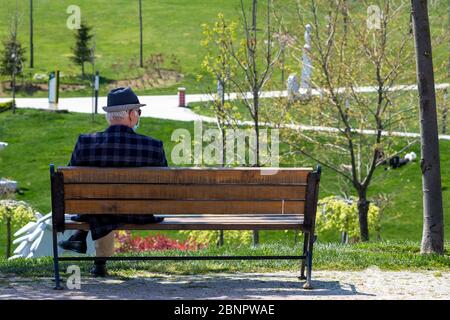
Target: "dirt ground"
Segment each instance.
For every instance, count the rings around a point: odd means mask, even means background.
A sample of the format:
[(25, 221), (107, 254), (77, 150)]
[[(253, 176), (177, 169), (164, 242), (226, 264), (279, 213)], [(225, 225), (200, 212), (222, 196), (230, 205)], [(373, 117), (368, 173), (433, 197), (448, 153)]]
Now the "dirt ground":
[(417, 272), (400, 271), (402, 272), (381, 271), (376, 268), (371, 268), (366, 270), (357, 272), (329, 271), (317, 271), (313, 273), (314, 290), (306, 290), (302, 288), (302, 283), (291, 273), (286, 272), (268, 273), (253, 273), (184, 275), (145, 274), (135, 278), (96, 278), (86, 277), (82, 273), (80, 288), (67, 289), (67, 278), (64, 279), (64, 290), (53, 290), (54, 282), (49, 278), (41, 278), (37, 279), (0, 276), (0, 299), (149, 299), (153, 300), (190, 299), (284, 299), (361, 299), (365, 300), (376, 299), (450, 299), (450, 272), (435, 272), (431, 271)]

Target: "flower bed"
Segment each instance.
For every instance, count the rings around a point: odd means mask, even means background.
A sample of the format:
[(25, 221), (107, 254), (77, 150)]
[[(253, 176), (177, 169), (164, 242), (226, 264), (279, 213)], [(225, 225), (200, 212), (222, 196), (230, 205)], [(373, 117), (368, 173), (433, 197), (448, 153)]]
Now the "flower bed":
[(136, 236), (132, 236), (131, 231), (120, 231), (115, 233), (116, 245), (115, 251), (118, 253), (129, 252), (151, 251), (162, 250), (196, 250), (205, 247), (204, 245), (200, 245), (194, 242), (188, 240), (181, 242), (160, 234), (154, 235), (150, 235), (146, 237)]

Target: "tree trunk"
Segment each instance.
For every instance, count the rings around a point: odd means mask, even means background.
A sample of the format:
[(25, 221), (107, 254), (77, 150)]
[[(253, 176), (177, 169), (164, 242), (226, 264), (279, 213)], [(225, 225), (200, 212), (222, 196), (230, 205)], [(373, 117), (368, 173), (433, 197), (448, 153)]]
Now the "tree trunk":
[(13, 114), (15, 114), (16, 108), (16, 60), (14, 60), (13, 66), (12, 83), (12, 88), (12, 108)]
[(218, 239), (217, 244), (218, 247), (222, 247), (224, 244), (224, 232), (223, 230), (219, 230), (219, 235)]
[(142, 14), (142, 0), (139, 0), (139, 12), (140, 30), (140, 67), (143, 68), (143, 31)]
[(259, 244), (259, 231), (257, 230), (253, 230), (253, 238), (252, 240), (253, 246), (258, 246)]
[(442, 116), (442, 134), (446, 134), (447, 117), (448, 111), (447, 101), (448, 99), (448, 92), (447, 87), (444, 91), (443, 105)]
[[(253, 91), (254, 117), (255, 128), (256, 140), (256, 166), (258, 167), (260, 166), (259, 157), (259, 112), (259, 91), (256, 87), (258, 78), (256, 58), (257, 42), (257, 0), (252, 0), (252, 15), (253, 47), (251, 51), (251, 60), (253, 67), (253, 77), (254, 75), (253, 84)], [(253, 245), (255, 246), (259, 245), (259, 231), (254, 229), (253, 234)]]
[(415, 45), (420, 108), (421, 138), (421, 149), (422, 157), (421, 162), (423, 193), (423, 231), (421, 249), (421, 253), (435, 253), (444, 254), (444, 248), (443, 207), (442, 199), (438, 129), (434, 78), (432, 56), (431, 40), (427, 6), (427, 0), (411, 0), (412, 8), (412, 16)]
[(359, 222), (360, 228), (360, 235), (361, 241), (367, 241), (369, 240), (368, 219), (368, 213), (369, 209), (370, 201), (367, 200), (366, 194), (366, 190), (363, 190), (359, 192), (359, 197), (357, 205), (358, 209)]
[(30, 40), (30, 68), (34, 68), (34, 53), (33, 34), (33, 0), (30, 0)]
[(11, 219), (9, 218), (7, 218), (6, 223), (7, 231), (7, 235), (6, 252), (6, 258), (8, 259), (11, 255)]
[(82, 67), (82, 77), (84, 80), (85, 76), (85, 72), (84, 63), (83, 61), (81, 65)]

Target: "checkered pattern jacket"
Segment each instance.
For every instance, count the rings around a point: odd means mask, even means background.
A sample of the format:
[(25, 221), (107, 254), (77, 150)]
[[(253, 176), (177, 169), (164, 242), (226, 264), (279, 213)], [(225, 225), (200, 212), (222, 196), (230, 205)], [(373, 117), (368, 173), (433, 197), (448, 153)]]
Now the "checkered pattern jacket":
[[(102, 132), (80, 135), (76, 144), (68, 166), (116, 167), (144, 167), (149, 166), (166, 167), (167, 163), (162, 142), (153, 138), (137, 134), (130, 127), (119, 125), (114, 125)], [(123, 224), (145, 224), (153, 222), (153, 215), (140, 215), (130, 214), (128, 215), (89, 215), (88, 218), (92, 235), (92, 239), (96, 240), (107, 235), (113, 230), (117, 229)]]

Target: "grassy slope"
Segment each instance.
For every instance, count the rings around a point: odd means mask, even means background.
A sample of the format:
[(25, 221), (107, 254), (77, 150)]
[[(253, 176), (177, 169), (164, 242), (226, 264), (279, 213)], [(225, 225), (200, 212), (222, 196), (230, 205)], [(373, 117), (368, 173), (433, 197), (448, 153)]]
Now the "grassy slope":
[[(56, 166), (66, 165), (69, 160), (74, 144), (79, 133), (99, 131), (103, 129), (105, 125), (104, 117), (98, 116), (93, 122), (90, 115), (82, 114), (60, 114), (30, 110), (18, 110), (16, 115), (6, 112), (0, 114), (0, 141), (7, 141), (10, 145), (0, 153), (0, 176), (8, 177), (17, 180), (24, 193), (17, 198), (27, 201), (43, 213), (47, 213), (50, 209), (50, 195), (48, 166), (52, 161)], [(411, 240), (416, 241), (420, 240), (422, 224), (421, 185), (421, 178), (419, 166), (417, 162), (400, 169), (386, 171), (378, 170), (375, 176), (380, 177), (386, 175), (385, 179), (377, 179), (371, 191), (372, 195), (381, 192), (392, 195), (393, 201), (386, 212), (386, 219), (383, 224), (382, 239)], [(193, 123), (168, 121), (147, 118), (142, 121), (140, 133), (153, 136), (163, 140), (165, 145), (166, 153), (170, 162), (170, 154), (174, 143), (170, 141), (172, 131), (176, 128), (186, 128), (193, 131)], [(441, 146), (441, 155), (443, 179), (445, 221), (449, 221), (450, 195), (450, 182), (449, 171), (445, 169), (450, 166), (450, 143), (442, 141)], [(336, 181), (336, 174), (324, 168), (321, 184), (321, 197), (337, 192)], [(293, 232), (264, 232), (261, 237), (263, 242), (276, 239), (292, 245), (294, 237)], [(0, 224), (0, 258), (4, 255), (5, 226)], [(299, 159), (292, 163), (283, 165), (294, 166), (314, 165), (304, 159)], [(333, 241), (338, 239), (338, 234), (324, 234), (319, 239), (323, 241)], [(450, 224), (446, 223), (446, 234), (450, 233)], [(419, 154), (418, 145), (412, 149)], [(171, 232), (172, 236), (182, 237), (181, 235)]]
[[(226, 17), (236, 19), (240, 16), (240, 0), (158, 0), (144, 2), (143, 7), (144, 29), (144, 54), (147, 59), (152, 53), (163, 53), (168, 60), (169, 54), (174, 54), (180, 59), (185, 79), (174, 87), (144, 90), (139, 93), (175, 93), (178, 86), (186, 86), (189, 92), (204, 91), (205, 83), (198, 83), (194, 80), (197, 74), (201, 73), (200, 64), (204, 53), (200, 46), (201, 34), (200, 24), (213, 22), (218, 12), (223, 12)], [(96, 66), (100, 71), (101, 75), (107, 79), (121, 79), (133, 77), (143, 72), (138, 68), (129, 66), (131, 61), (137, 62), (139, 54), (139, 24), (137, 3), (126, 0), (79, 0), (75, 2), (81, 9), (82, 18), (94, 27), (96, 36)], [(65, 12), (69, 5), (74, 5), (72, 0), (41, 0), (34, 3), (34, 13), (35, 66), (34, 70), (25, 69), (26, 73), (46, 73), (55, 69), (61, 70), (64, 74), (73, 76), (80, 73), (80, 69), (70, 61), (71, 49), (74, 45), (74, 31), (66, 28), (66, 21), (69, 15)], [(445, 32), (447, 19), (443, 17), (447, 11), (445, 1), (435, 1), (436, 5), (430, 6), (431, 27), (436, 45), (433, 51), (438, 81), (442, 81), (446, 69), (438, 67), (448, 59), (448, 47), (445, 41), (441, 41), (436, 37)], [(9, 32), (10, 20), (15, 8), (15, 1), (0, 0), (0, 39), (4, 39)], [(25, 47), (29, 48), (29, 24), (28, 19), (29, 9), (27, 0), (18, 0), (20, 21), (19, 38)], [(295, 0), (283, 1), (283, 12), (287, 20), (296, 18), (292, 3)], [(298, 63), (290, 57), (288, 52), (286, 65), (299, 74)], [(61, 96), (91, 95), (90, 89), (76, 92), (66, 92)], [(356, 3), (351, 9), (365, 14), (366, 8)], [(409, 9), (407, 4), (402, 10), (402, 18), (409, 17)], [(414, 70), (414, 60), (409, 60), (409, 69)], [(322, 8), (324, 13), (318, 15), (323, 18), (328, 13), (327, 8)], [(102, 85), (101, 94), (106, 94), (107, 88)], [(87, 65), (86, 71), (91, 73), (91, 67)], [(46, 92), (41, 92), (39, 96), (47, 96)], [(298, 38), (303, 39), (303, 35), (299, 33)], [(120, 65), (116, 68), (112, 67), (116, 63)], [(279, 79), (279, 71), (274, 76)], [(265, 5), (263, 0), (261, 6)]]

